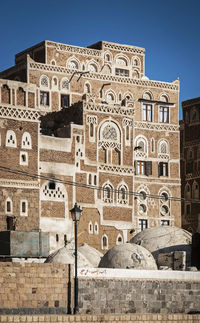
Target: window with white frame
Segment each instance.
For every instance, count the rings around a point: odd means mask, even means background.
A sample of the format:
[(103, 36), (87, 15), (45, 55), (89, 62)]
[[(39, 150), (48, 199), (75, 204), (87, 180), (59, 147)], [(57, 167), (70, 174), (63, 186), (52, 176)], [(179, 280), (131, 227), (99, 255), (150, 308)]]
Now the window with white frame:
[(52, 59), (50, 62), (51, 65), (56, 65), (56, 63), (55, 59)]
[(85, 83), (84, 88), (84, 93), (91, 93), (91, 88), (89, 83)]
[(20, 159), (19, 164), (23, 166), (28, 166), (28, 153), (26, 152), (21, 151), (20, 154)]
[(54, 76), (52, 79), (52, 89), (57, 90), (58, 88), (58, 78)]
[(155, 139), (153, 138), (152, 137), (150, 141), (151, 145), (151, 153), (154, 153), (155, 151)]
[(143, 95), (143, 99), (148, 100), (152, 100), (152, 94), (149, 92), (145, 92)]
[(6, 134), (6, 146), (8, 147), (12, 147), (16, 148), (17, 146), (17, 141), (15, 132), (11, 130), (8, 130)]
[(95, 221), (94, 226), (94, 234), (99, 234), (99, 226), (97, 222), (98, 221)]
[(47, 106), (49, 106), (49, 92), (45, 91), (40, 91), (40, 105)]
[(91, 220), (88, 225), (88, 232), (89, 234), (93, 234), (93, 225)]
[(118, 57), (116, 60), (116, 64), (122, 66), (127, 66), (128, 64), (127, 63), (127, 59), (126, 59), (122, 57)]
[(78, 63), (74, 60), (72, 60), (67, 63), (67, 67), (70, 69), (78, 69)]
[(109, 53), (105, 54), (105, 60), (106, 62), (110, 62), (111, 59), (109, 54), (107, 54)]
[(164, 106), (160, 106), (159, 109), (159, 122), (164, 123), (169, 123), (169, 107)]
[(126, 185), (123, 184), (119, 186), (117, 190), (117, 201), (118, 203), (123, 205), (124, 204), (128, 204), (128, 189)]
[(107, 93), (107, 94), (106, 98), (107, 102), (111, 103), (115, 101), (115, 98), (113, 93), (111, 92)]
[(108, 238), (106, 234), (105, 233), (102, 237), (101, 241), (102, 249), (103, 250), (107, 250), (108, 248)]
[(61, 91), (68, 91), (69, 89), (69, 82), (67, 78), (63, 78), (61, 82)]
[(106, 203), (112, 203), (113, 201), (113, 188), (111, 184), (105, 184), (103, 187), (103, 201)]
[(161, 141), (159, 144), (159, 153), (162, 154), (168, 154), (169, 151), (168, 144), (166, 141)]
[(124, 244), (123, 243), (123, 238), (121, 234), (118, 234), (116, 241), (116, 245)]
[(40, 79), (40, 86), (43, 87), (49, 87), (49, 79), (46, 75), (42, 75)]
[(22, 134), (22, 138), (21, 147), (24, 149), (32, 149), (32, 142), (30, 133), (26, 132), (24, 132), (23, 136)]
[(5, 213), (8, 214), (12, 214), (13, 212), (13, 204), (11, 198), (8, 197), (5, 202)]
[(28, 216), (28, 201), (26, 200), (21, 200), (20, 203), (20, 215), (23, 216)]
[(89, 64), (88, 69), (91, 73), (96, 73), (98, 70), (96, 65), (92, 63), (93, 64)]
[(160, 222), (161, 226), (169, 226), (170, 224), (170, 220), (161, 220)]
[(142, 110), (142, 120), (145, 121), (152, 122), (153, 120), (153, 108), (152, 104), (149, 104), (143, 103)]

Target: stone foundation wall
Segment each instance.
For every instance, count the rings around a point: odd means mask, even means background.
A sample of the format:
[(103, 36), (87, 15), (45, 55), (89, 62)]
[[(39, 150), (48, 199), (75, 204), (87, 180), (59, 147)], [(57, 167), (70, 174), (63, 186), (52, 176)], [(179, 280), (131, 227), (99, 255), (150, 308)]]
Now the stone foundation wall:
[(113, 313), (117, 314), (136, 313), (159, 313), (163, 314), (176, 313), (187, 313), (195, 311), (200, 311), (200, 280), (195, 282), (176, 280), (149, 280), (141, 279), (137, 280), (133, 278), (131, 279), (115, 279), (81, 278), (79, 281), (79, 303), (80, 313), (89, 314), (108, 314)]

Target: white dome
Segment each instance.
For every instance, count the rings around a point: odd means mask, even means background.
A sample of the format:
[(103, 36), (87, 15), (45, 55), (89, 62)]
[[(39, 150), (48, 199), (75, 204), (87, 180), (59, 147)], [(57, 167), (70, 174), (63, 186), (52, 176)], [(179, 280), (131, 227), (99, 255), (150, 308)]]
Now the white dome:
[(130, 241), (130, 243), (137, 244), (145, 248), (151, 252), (156, 260), (159, 253), (167, 253), (175, 251), (186, 251), (188, 260), (187, 261), (188, 263), (190, 258), (191, 252), (191, 247), (192, 237), (191, 233), (187, 231), (177, 227), (169, 226), (162, 226), (160, 227), (155, 227), (143, 230), (134, 236)]
[(135, 269), (149, 269), (156, 270), (157, 268), (156, 262), (150, 252), (144, 248), (138, 245), (129, 243), (125, 243), (127, 244), (122, 244), (114, 247), (107, 252), (103, 257), (100, 262), (99, 265), (100, 268), (114, 268)]

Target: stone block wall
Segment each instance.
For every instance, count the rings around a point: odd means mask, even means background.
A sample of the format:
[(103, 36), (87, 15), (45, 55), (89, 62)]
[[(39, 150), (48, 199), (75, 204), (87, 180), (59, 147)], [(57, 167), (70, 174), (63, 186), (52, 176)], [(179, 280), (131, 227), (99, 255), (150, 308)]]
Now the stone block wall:
[(70, 292), (68, 265), (48, 263), (49, 264), (33, 263), (5, 263), (0, 263), (0, 314), (26, 314), (31, 313), (35, 314), (46, 313), (67, 313), (70, 306), (71, 293)]
[(113, 313), (117, 314), (136, 313), (159, 313), (163, 314), (176, 313), (187, 313), (200, 310), (200, 281), (195, 282), (174, 280), (149, 280), (141, 279), (137, 280), (131, 279), (105, 279), (90, 278), (83, 279), (82, 277), (79, 281), (79, 301), (80, 313), (89, 314), (107, 314)]

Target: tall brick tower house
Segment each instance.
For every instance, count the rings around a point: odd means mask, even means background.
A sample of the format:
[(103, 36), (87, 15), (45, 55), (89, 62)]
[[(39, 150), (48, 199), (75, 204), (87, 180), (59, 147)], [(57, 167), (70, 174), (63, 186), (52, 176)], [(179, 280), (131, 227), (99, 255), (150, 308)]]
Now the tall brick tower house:
[(73, 224), (69, 211), (76, 201), (83, 211), (79, 225), (79, 243), (85, 242), (98, 249), (104, 251), (113, 246), (127, 241), (135, 233), (148, 227), (164, 225), (181, 226), (181, 204), (179, 200), (181, 195), (179, 161), (179, 120), (178, 115), (179, 79), (170, 83), (150, 80), (145, 75), (145, 52), (144, 48), (102, 41), (85, 48), (48, 41), (44, 41), (16, 55), (14, 66), (0, 74), (0, 163), (4, 168), (0, 170), (0, 230), (39, 230), (50, 233), (50, 249), (54, 250), (63, 245), (65, 239), (69, 240), (73, 238)]
[(192, 232), (195, 233), (197, 229), (198, 225), (198, 216), (200, 213), (199, 195), (200, 179), (200, 145), (199, 141), (200, 137), (200, 128), (199, 124), (200, 120), (200, 98), (196, 98), (182, 102), (183, 119), (180, 124), (181, 152), (181, 169), (182, 191), (182, 198), (184, 198), (184, 202), (182, 204), (182, 224), (183, 228)]

